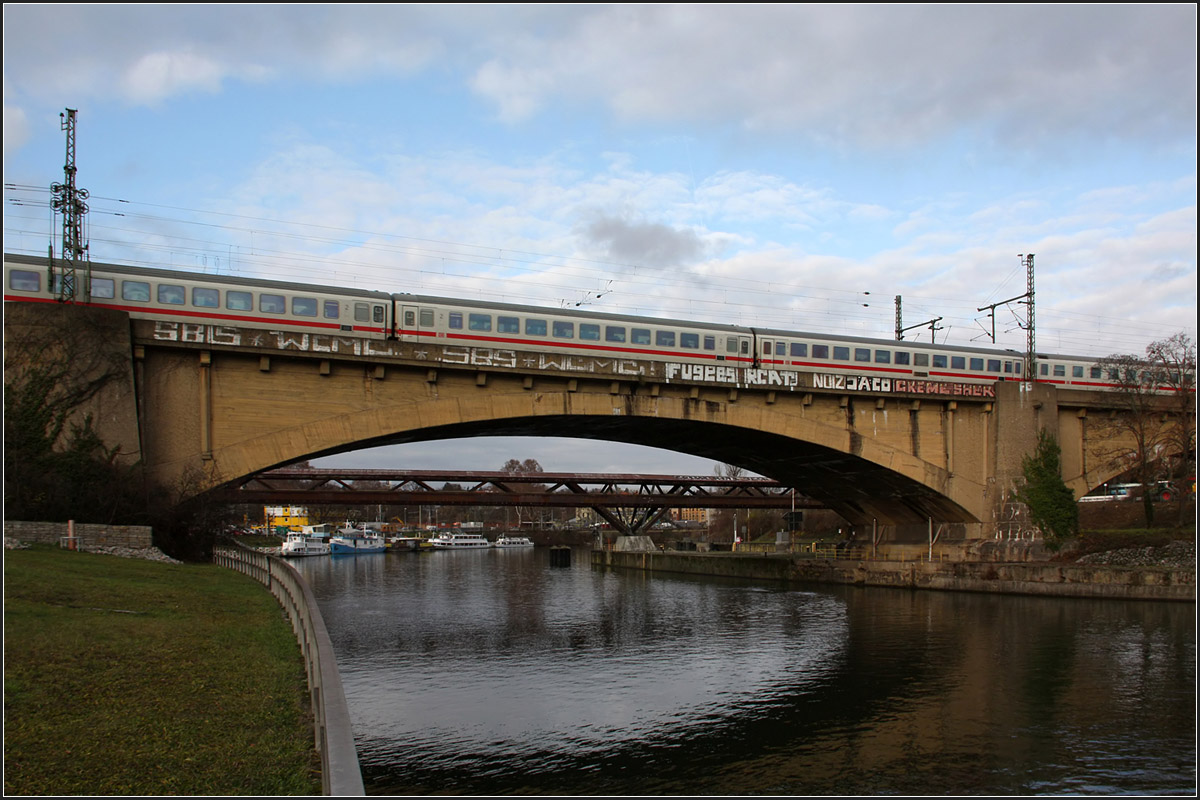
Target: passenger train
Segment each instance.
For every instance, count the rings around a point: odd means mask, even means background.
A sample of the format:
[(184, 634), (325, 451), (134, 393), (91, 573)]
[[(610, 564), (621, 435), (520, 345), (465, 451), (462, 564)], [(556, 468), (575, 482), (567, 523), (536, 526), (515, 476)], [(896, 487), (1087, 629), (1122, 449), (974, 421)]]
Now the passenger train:
[[(81, 274), (76, 302), (126, 311), (134, 318), (336, 335), (596, 356), (767, 369), (816, 371), (833, 374), (985, 384), (1023, 380), (1024, 356), (1016, 351), (853, 337), (563, 309), (506, 304), (99, 263), (90, 263), (90, 292), (85, 293)], [(8, 302), (56, 302), (57, 288), (46, 257), (4, 255), (4, 300)], [(1036, 380), (1067, 389), (1099, 390), (1113, 387), (1093, 358), (1038, 354)]]

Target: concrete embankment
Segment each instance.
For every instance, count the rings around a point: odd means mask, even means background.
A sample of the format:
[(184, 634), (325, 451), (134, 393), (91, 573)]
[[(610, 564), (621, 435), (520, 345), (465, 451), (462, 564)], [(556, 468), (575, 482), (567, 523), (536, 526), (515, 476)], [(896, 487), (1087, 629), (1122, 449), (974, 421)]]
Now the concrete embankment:
[(1121, 567), (1097, 564), (894, 561), (814, 559), (785, 554), (592, 551), (593, 565), (659, 572), (715, 576), (790, 583), (823, 583), (900, 588), (1096, 598), (1195, 601), (1195, 570), (1160, 567)]

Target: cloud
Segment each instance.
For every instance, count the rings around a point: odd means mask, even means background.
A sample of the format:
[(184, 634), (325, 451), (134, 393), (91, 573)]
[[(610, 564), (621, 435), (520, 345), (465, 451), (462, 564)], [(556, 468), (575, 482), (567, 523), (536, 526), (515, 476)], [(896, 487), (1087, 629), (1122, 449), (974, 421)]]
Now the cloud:
[(996, 147), (1019, 148), (1072, 133), (1170, 143), (1195, 137), (1195, 7), (1189, 4), (1040, 6), (683, 5), (519, 6), (353, 6), (74, 6), (66, 16), (52, 6), (5, 7), (6, 74), (19, 73), (16, 88), (27, 98), (51, 93), (120, 98), (129, 103), (157, 103), (194, 90), (215, 91), (230, 81), (289, 80), (296, 76), (328, 82), (408, 75), (435, 68), (448, 80), (477, 93), (509, 124), (532, 119), (553, 103), (590, 113), (605, 108), (618, 122), (651, 121), (676, 125), (716, 124), (736, 132), (792, 137), (838, 146), (842, 143), (887, 147), (932, 141), (969, 128)]
[(168, 98), (194, 90), (213, 92), (219, 91), (222, 81), (227, 75), (226, 68), (213, 59), (194, 52), (160, 52), (145, 54), (126, 69), (120, 80), (122, 94), (133, 104), (156, 104)]
[(26, 142), (30, 135), (29, 123), (23, 109), (5, 104), (3, 110), (3, 146), (5, 155), (20, 149)]
[(678, 229), (659, 223), (634, 221), (621, 217), (598, 214), (579, 226), (579, 233), (585, 242), (584, 250), (598, 250), (608, 259), (631, 264), (659, 267), (686, 265), (702, 259), (706, 249), (705, 244), (694, 230)]

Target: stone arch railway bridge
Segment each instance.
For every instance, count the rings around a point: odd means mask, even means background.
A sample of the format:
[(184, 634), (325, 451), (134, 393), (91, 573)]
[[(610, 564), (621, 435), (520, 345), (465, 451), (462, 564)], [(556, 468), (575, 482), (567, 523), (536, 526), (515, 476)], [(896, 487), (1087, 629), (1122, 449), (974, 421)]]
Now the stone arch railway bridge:
[(1116, 474), (1089, 438), (1089, 422), (1112, 414), (1112, 396), (1008, 382), (985, 386), (907, 381), (902, 391), (884, 381), (829, 383), (804, 372), (780, 376), (761, 370), (693, 370), (687, 378), (666, 375), (660, 362), (560, 356), (435, 343), (375, 342), (347, 338), (135, 319), (121, 312), (78, 305), (5, 303), (6, 340), (79, 329), (123, 367), (90, 408), (102, 436), (131, 460), (140, 460), (151, 483), (184, 499), (296, 461), (377, 445), (492, 435), (560, 436), (633, 443), (683, 452), (738, 466), (776, 480), (833, 510), (854, 526), (878, 527), (881, 536), (898, 541), (925, 536), (930, 523), (941, 525), (947, 539), (993, 539), (1009, 513), (1008, 498), (1021, 479), (1021, 457), (1033, 451), (1039, 430), (1051, 430), (1060, 442), (1064, 480), (1079, 496)]

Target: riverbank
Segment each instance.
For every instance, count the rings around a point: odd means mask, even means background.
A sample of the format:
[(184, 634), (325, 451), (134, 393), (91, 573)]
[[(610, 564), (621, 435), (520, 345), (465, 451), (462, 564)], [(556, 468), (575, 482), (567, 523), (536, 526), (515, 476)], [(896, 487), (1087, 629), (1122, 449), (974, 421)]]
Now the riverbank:
[(6, 538), (5, 577), (5, 793), (21, 795), (320, 795), (321, 781), (314, 751), (304, 666), (293, 633), (274, 598), (252, 579), (212, 564), (179, 564), (150, 547), (104, 554), (72, 551), (45, 544), (10, 549)]
[(914, 589), (1110, 599), (1195, 601), (1195, 542), (1182, 540), (1159, 547), (1133, 548), (1083, 556), (1074, 561), (1001, 562), (989, 561), (886, 560), (815, 558), (790, 553), (678, 552), (650, 549), (623, 551), (593, 551), (592, 562), (594, 566), (792, 583), (820, 583)]

